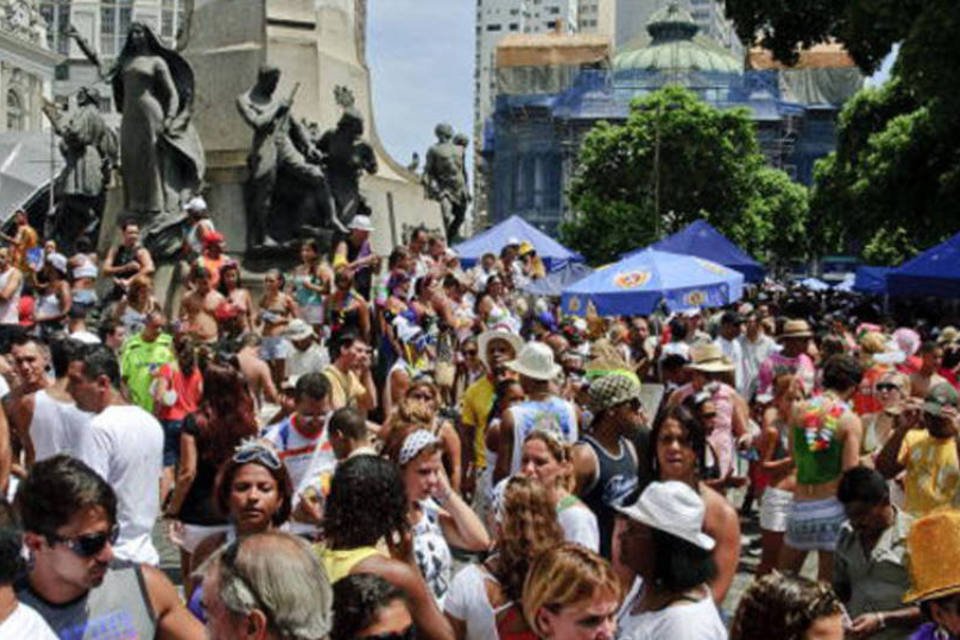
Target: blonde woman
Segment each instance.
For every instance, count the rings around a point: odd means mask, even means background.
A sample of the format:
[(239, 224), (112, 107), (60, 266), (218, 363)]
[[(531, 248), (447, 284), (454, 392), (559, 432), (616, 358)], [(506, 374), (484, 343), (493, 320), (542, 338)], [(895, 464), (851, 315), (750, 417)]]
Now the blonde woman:
[(532, 564), (524, 584), (522, 600), (525, 619), (536, 637), (546, 640), (577, 640), (586, 637), (596, 640), (613, 640), (616, 629), (616, 615), (623, 597), (621, 584), (607, 561), (595, 553), (576, 544), (566, 543), (541, 554)]
[(565, 541), (578, 543), (596, 553), (599, 549), (599, 531), (597, 517), (572, 491), (574, 483), (571, 453), (572, 447), (551, 431), (535, 430), (529, 434), (523, 443), (520, 472), (524, 476), (535, 478), (544, 485), (552, 502), (556, 508), (558, 520), (563, 530)]

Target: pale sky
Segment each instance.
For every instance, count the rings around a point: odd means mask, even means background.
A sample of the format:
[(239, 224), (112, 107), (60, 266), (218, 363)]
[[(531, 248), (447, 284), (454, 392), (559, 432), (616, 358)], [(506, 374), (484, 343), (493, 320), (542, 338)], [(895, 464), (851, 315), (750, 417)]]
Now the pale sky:
[(368, 4), (367, 57), (371, 72), (374, 115), (380, 137), (386, 148), (399, 163), (408, 165), (413, 151), (420, 153), (422, 169), (426, 148), (434, 142), (433, 129), (438, 122), (448, 122), (458, 131), (471, 135), (473, 117), (475, 0), (370, 0)]

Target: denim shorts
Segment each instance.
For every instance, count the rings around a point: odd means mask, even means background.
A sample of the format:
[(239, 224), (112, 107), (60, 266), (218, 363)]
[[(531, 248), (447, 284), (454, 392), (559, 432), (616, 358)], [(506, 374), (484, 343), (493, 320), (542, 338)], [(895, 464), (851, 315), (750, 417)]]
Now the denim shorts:
[(266, 361), (285, 360), (289, 354), (290, 345), (288, 341), (281, 336), (264, 336), (262, 340), (260, 351), (261, 358)]
[(163, 454), (163, 467), (175, 466), (178, 463), (180, 450), (179, 443), (180, 434), (184, 421), (182, 420), (161, 420), (164, 435)]

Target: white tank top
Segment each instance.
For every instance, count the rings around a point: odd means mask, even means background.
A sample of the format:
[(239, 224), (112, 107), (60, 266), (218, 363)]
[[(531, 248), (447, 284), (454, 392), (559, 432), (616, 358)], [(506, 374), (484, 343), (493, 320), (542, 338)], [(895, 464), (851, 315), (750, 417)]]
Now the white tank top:
[[(17, 325), (19, 322), (19, 302), (22, 289), (22, 285), (6, 302), (0, 302), (0, 324), (9, 325)], [(10, 279), (16, 271), (15, 267), (11, 267), (4, 273), (0, 275), (0, 290), (6, 287)]]
[(86, 443), (89, 415), (81, 411), (74, 406), (57, 401), (44, 390), (38, 390), (35, 394), (32, 418), (29, 427), (30, 438), (34, 447), (35, 463), (62, 453), (77, 456), (81, 453)]

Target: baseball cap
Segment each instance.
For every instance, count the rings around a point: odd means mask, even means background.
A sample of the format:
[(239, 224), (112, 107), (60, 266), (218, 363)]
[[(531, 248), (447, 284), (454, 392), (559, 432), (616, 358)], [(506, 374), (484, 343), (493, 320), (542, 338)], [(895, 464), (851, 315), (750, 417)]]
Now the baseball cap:
[(923, 406), (923, 411), (932, 416), (939, 416), (944, 406), (950, 406), (957, 408), (960, 403), (960, 395), (954, 387), (948, 382), (943, 382), (935, 385), (928, 391)]

